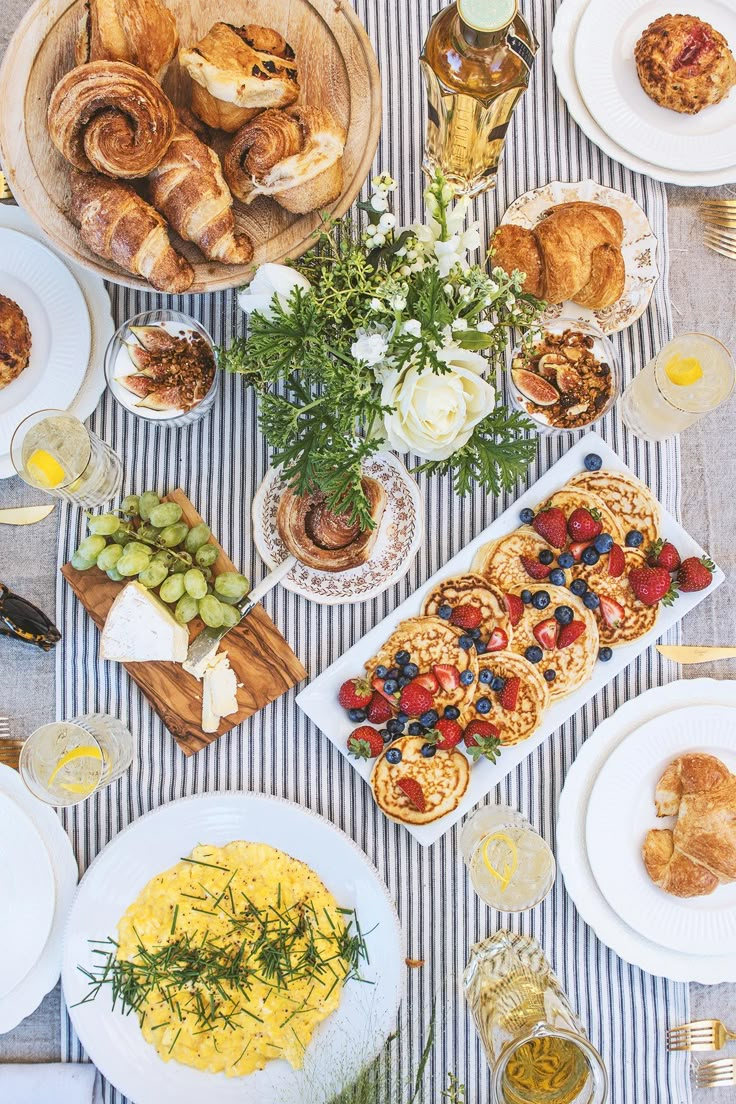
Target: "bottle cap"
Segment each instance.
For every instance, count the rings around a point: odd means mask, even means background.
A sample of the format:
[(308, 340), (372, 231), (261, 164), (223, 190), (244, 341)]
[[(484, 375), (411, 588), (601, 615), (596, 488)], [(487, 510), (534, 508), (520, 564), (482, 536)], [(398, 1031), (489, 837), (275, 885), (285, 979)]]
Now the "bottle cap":
[(465, 24), (474, 30), (483, 33), (497, 31), (506, 27), (515, 17), (518, 11), (518, 0), (457, 0), (457, 6), (460, 17)]

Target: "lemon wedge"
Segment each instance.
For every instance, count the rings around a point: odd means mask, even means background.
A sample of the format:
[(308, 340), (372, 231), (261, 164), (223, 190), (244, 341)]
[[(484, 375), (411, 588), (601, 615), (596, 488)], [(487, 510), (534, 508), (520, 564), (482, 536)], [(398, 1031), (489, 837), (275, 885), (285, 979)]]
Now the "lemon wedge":
[(694, 357), (684, 357), (676, 355), (668, 360), (665, 366), (665, 372), (670, 382), (677, 386), (691, 386), (703, 377), (703, 370), (700, 361)]
[(47, 488), (56, 488), (66, 479), (66, 473), (55, 457), (45, 450), (37, 449), (31, 455), (26, 465), (27, 473), (37, 485)]
[[(89, 758), (101, 762), (103, 757), (99, 747), (90, 745), (84, 745), (72, 749), (62, 756), (53, 771), (48, 781), (48, 785), (51, 786), (61, 770), (69, 764), (81, 758)], [(82, 784), (68, 783), (64, 788), (72, 789), (73, 792), (82, 792), (76, 789), (77, 785), (86, 790), (87, 788), (86, 784)]]

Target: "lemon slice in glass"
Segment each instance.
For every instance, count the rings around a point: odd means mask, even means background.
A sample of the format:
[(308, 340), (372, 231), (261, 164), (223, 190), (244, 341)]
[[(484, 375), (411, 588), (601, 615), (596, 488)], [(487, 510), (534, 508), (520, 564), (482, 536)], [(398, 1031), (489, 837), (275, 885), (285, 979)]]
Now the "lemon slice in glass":
[(700, 380), (703, 375), (702, 365), (696, 357), (685, 357), (674, 354), (665, 365), (665, 372), (670, 382), (677, 386), (691, 386)]
[(38, 486), (51, 489), (61, 485), (66, 477), (64, 469), (54, 456), (44, 449), (36, 449), (29, 458), (26, 465), (27, 474)]
[[(99, 747), (91, 745), (83, 745), (72, 749), (62, 756), (53, 771), (48, 781), (48, 786), (50, 787), (62, 769), (71, 763), (81, 758), (88, 758), (101, 762), (103, 757)], [(81, 785), (86, 789), (86, 784), (65, 783), (63, 788), (73, 789), (73, 792), (78, 792), (76, 786)]]

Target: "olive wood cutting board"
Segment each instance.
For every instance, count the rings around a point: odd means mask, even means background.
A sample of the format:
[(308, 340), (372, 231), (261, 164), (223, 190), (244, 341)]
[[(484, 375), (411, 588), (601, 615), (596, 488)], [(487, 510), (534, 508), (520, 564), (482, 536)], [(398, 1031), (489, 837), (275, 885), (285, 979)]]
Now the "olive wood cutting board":
[[(228, 633), (221, 646), (228, 654), (239, 683), (237, 694), (239, 709), (237, 713), (222, 719), (217, 733), (204, 733), (201, 728), (202, 684), (176, 663), (163, 662), (127, 663), (123, 665), (186, 755), (194, 754), (277, 698), (306, 677), (307, 673), (262, 606), (257, 605), (242, 623)], [(77, 571), (68, 563), (60, 570), (97, 626), (101, 630), (113, 602), (124, 584), (114, 582), (96, 567), (84, 572)], [(183, 491), (177, 489), (166, 496), (166, 500), (176, 502), (183, 509), (183, 520), (193, 527), (203, 520)], [(214, 574), (238, 570), (216, 540), (210, 537), (220, 553), (212, 569)], [(203, 629), (202, 621), (196, 619), (189, 624), (191, 640)]]

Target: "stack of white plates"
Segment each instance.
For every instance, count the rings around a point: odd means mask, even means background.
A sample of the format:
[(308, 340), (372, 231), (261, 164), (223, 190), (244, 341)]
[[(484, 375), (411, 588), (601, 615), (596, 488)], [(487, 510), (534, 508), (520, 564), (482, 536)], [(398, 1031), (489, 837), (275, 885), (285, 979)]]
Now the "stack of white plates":
[[(586, 135), (608, 155), (630, 169), (662, 181), (693, 187), (714, 186), (736, 181), (736, 89), (720, 104), (709, 107), (692, 117), (659, 106), (645, 94), (639, 82), (634, 61), (634, 46), (645, 29), (656, 19), (674, 11), (668, 0), (563, 0), (558, 10), (553, 35), (553, 64), (559, 87), (570, 113)], [(736, 0), (687, 0), (674, 8), (678, 14), (692, 14), (712, 24), (727, 40), (736, 53)]]
[(736, 885), (721, 885), (710, 895), (682, 900), (663, 892), (648, 878), (640, 852), (648, 829), (672, 825), (669, 821), (657, 821), (654, 802), (655, 785), (668, 764), (688, 750), (714, 754), (736, 773), (736, 681), (685, 680), (650, 690), (622, 706), (614, 715), (603, 722), (585, 743), (568, 774), (560, 799), (557, 830), (557, 857), (567, 890), (581, 915), (605, 944), (627, 961), (651, 973), (677, 981), (711, 984), (736, 980)]
[(43, 998), (54, 986), (60, 975), (63, 931), (77, 884), (78, 870), (70, 842), (53, 810), (32, 796), (14, 770), (0, 764), (0, 1034), (9, 1031), (35, 1010)]

